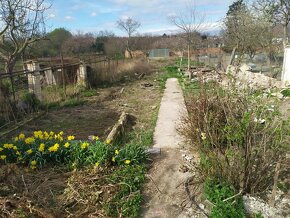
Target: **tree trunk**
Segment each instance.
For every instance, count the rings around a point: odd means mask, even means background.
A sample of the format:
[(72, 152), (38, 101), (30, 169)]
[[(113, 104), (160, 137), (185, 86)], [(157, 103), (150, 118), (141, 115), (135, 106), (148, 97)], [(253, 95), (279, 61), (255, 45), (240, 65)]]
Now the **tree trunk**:
[(232, 51), (232, 52), (229, 63), (228, 65), (232, 65), (235, 58), (235, 55), (237, 47), (234, 47)]
[(190, 45), (188, 45), (188, 71), (190, 71)]
[(12, 75), (14, 67), (15, 67), (16, 61), (14, 58), (9, 58), (5, 63), (5, 73), (9, 74), (10, 75), (10, 79), (12, 91), (13, 99), (15, 103), (16, 100), (15, 94), (14, 79)]
[(131, 60), (133, 57), (132, 52), (130, 48), (130, 35), (129, 38), (128, 37), (126, 48), (129, 53)]
[(179, 67), (181, 70), (182, 66), (183, 56), (183, 52), (182, 50), (182, 54), (180, 58), (180, 65)]
[(288, 40), (288, 26), (286, 23), (283, 27), (283, 44), (284, 48), (287, 46), (288, 42), (287, 38)]

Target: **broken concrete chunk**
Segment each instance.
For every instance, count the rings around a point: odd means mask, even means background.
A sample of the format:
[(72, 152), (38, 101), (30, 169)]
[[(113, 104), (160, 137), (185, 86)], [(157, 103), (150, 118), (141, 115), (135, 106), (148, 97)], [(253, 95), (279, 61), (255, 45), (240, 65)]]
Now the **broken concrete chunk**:
[(146, 150), (146, 153), (151, 154), (161, 154), (161, 148), (155, 147), (154, 148), (150, 148)]

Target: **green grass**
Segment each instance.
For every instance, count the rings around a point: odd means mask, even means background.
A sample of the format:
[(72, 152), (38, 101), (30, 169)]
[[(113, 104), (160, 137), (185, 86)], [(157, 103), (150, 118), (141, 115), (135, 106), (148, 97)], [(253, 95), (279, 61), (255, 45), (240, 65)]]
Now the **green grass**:
[(87, 102), (83, 99), (77, 98), (71, 98), (64, 101), (60, 102), (53, 102), (44, 104), (43, 107), (49, 110), (54, 109), (59, 109), (67, 107), (73, 107), (83, 105)]
[(286, 89), (280, 92), (282, 93), (284, 97), (290, 97), (290, 89)]
[[(197, 61), (190, 61), (190, 65), (192, 66), (201, 67), (205, 66), (205, 63)], [(181, 63), (181, 67), (186, 67), (187, 69), (188, 64), (188, 60), (187, 58), (183, 58)], [(180, 59), (177, 59), (176, 61), (176, 65), (180, 66)]]
[(190, 93), (197, 93), (200, 87), (198, 82), (196, 81), (189, 81), (182, 73), (178, 72), (178, 67), (176, 66), (169, 66), (162, 69), (166, 72), (162, 74), (161, 74), (158, 79), (159, 85), (161, 89), (165, 89), (165, 85), (168, 78), (177, 78), (181, 86), (184, 93), (184, 95), (186, 95)]
[(82, 97), (90, 97), (98, 95), (97, 90), (95, 89), (89, 89), (81, 91), (79, 95)]
[(110, 201), (105, 204), (104, 207), (107, 215), (113, 217), (119, 217), (118, 215), (122, 214), (122, 217), (130, 217), (135, 218), (139, 217), (141, 205), (143, 198), (140, 192), (141, 187), (145, 181), (145, 175), (146, 169), (143, 163), (140, 165), (136, 165), (121, 167), (112, 173), (108, 179), (111, 183), (121, 185), (119, 190)]
[(160, 75), (159, 76), (157, 79), (158, 83), (159, 81), (159, 86), (161, 90), (165, 89), (165, 85), (168, 78), (177, 78), (179, 79), (183, 77), (181, 73), (179, 72), (178, 71), (178, 67), (176, 66), (168, 66), (163, 69), (164, 73)]

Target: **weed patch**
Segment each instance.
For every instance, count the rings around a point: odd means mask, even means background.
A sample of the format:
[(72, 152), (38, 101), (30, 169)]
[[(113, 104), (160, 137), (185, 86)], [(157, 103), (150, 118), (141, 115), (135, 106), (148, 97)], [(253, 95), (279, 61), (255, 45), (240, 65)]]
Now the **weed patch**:
[(231, 217), (240, 218), (245, 218), (247, 217), (246, 212), (244, 208), (242, 199), (240, 195), (236, 196), (238, 197), (231, 198), (236, 195), (236, 193), (235, 189), (228, 184), (227, 183), (208, 179), (205, 184), (205, 190), (204, 188), (205, 196), (210, 202), (214, 204), (213, 208), (212, 209), (210, 217), (213, 218), (222, 218), (226, 217), (231, 218)]

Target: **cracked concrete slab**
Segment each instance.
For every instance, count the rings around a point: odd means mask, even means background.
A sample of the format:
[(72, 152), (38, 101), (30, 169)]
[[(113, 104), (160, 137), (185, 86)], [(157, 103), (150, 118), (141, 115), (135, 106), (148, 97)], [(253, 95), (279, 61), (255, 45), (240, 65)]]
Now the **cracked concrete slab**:
[(141, 217), (148, 218), (173, 218), (177, 217), (181, 218), (190, 217), (194, 214), (194, 217), (200, 217), (191, 205), (191, 201), (185, 192), (184, 185), (185, 181), (192, 175), (188, 172), (184, 172), (181, 170), (185, 163), (184, 154), (188, 152), (184, 148), (184, 141), (183, 137), (179, 135), (177, 129), (180, 124), (181, 117), (187, 114), (186, 108), (181, 88), (176, 78), (171, 78), (167, 80), (166, 87), (161, 103), (156, 127), (154, 135), (154, 143), (153, 148), (161, 148), (161, 154), (153, 156), (153, 164), (147, 176), (148, 181), (144, 188), (145, 203), (142, 208)]

